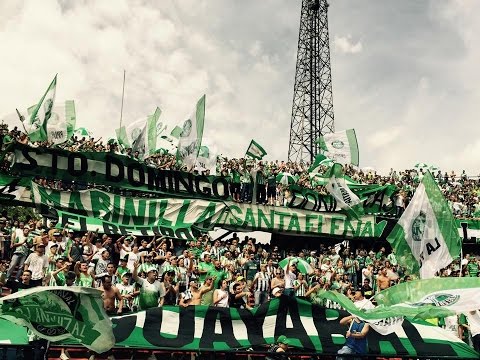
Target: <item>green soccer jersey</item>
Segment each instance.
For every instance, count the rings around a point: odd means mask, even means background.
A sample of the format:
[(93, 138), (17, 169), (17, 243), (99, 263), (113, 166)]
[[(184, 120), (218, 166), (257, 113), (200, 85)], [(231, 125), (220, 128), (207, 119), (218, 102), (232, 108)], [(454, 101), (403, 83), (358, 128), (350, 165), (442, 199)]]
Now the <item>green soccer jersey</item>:
[(165, 296), (165, 292), (163, 284), (158, 281), (151, 283), (147, 280), (142, 278), (138, 278), (136, 283), (140, 284), (139, 305), (141, 310), (145, 310), (151, 308), (158, 307), (160, 299)]

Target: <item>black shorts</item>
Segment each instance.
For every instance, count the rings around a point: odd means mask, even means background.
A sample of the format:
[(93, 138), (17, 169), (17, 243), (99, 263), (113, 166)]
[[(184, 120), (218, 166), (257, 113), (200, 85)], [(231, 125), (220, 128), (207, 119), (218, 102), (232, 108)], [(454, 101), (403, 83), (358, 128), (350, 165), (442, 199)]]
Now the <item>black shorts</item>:
[(276, 195), (276, 187), (274, 186), (268, 186), (267, 189), (267, 197), (275, 197)]

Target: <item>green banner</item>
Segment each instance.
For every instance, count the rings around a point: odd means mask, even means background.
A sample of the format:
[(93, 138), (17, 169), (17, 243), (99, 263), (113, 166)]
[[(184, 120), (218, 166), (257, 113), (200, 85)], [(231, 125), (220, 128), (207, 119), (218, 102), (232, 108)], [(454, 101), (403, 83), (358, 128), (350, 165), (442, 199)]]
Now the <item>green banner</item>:
[[(324, 308), (299, 299), (282, 296), (256, 308), (252, 311), (241, 309), (200, 306), (189, 306), (185, 308), (176, 306), (166, 306), (147, 310), (135, 314), (112, 318), (117, 347), (153, 349), (171, 349), (187, 351), (234, 351), (251, 348), (266, 351), (268, 344), (273, 344), (279, 335), (284, 335), (290, 340), (293, 352), (297, 350), (322, 354), (335, 354), (345, 343), (345, 337), (348, 327), (339, 324), (339, 320), (349, 314), (344, 311)], [(370, 329), (368, 336), (368, 354), (372, 356), (421, 356), (459, 358), (478, 358), (478, 354), (466, 344), (443, 329), (428, 324), (422, 321), (405, 320), (397, 332), (384, 336)]]
[(82, 191), (63, 191), (47, 189), (32, 182), (32, 197), (34, 204), (55, 208), (60, 218), (59, 227), (68, 224), (81, 231), (101, 229), (106, 234), (120, 234), (149, 235), (158, 234), (187, 240), (195, 238), (194, 230), (208, 231), (216, 226), (228, 229), (242, 231), (248, 230), (301, 235), (320, 235), (337, 236), (345, 238), (380, 237), (387, 222), (375, 223), (375, 216), (364, 216), (359, 219), (351, 219), (341, 214), (320, 213), (294, 209), (235, 203), (210, 201), (195, 199), (181, 199), (177, 198), (159, 199), (125, 197), (93, 189)]
[[(19, 174), (23, 177), (34, 177), (39, 176), (51, 179), (59, 179), (66, 181), (104, 185), (125, 189), (156, 193), (158, 195), (172, 197), (197, 198), (208, 200), (227, 201), (231, 200), (229, 177), (195, 175), (180, 171), (156, 169), (128, 157), (112, 153), (88, 152), (70, 152), (65, 150), (53, 148), (33, 148), (16, 143), (11, 148), (15, 155), (15, 162), (11, 170), (12, 174)], [(347, 184), (362, 201), (366, 213), (374, 214), (379, 213), (387, 213), (393, 211), (392, 201), (391, 197), (396, 188), (391, 185), (358, 185)], [(291, 189), (292, 198), (287, 207), (311, 211), (335, 213), (341, 211), (340, 207), (330, 195), (321, 195), (316, 191), (293, 185)]]

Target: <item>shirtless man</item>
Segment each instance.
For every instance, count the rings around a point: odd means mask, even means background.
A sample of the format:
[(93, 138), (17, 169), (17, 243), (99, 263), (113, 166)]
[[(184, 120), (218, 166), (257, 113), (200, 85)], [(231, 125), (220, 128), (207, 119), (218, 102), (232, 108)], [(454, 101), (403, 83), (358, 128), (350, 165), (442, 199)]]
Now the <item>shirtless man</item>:
[[(116, 287), (112, 285), (112, 277), (108, 275), (103, 277), (102, 285), (99, 289), (103, 291), (102, 296), (104, 307), (108, 315), (114, 315), (116, 310), (116, 314), (122, 314), (123, 304), (123, 298), (119, 291)], [(119, 301), (118, 302), (118, 310), (115, 306), (115, 300)]]
[(180, 294), (179, 306), (186, 307), (190, 305), (200, 305), (202, 297), (205, 293), (213, 289), (213, 280), (211, 283), (210, 287), (204, 286), (200, 290), (197, 282), (193, 280), (189, 284), (189, 288), (184, 292)]
[(380, 271), (377, 277), (377, 283), (379, 291), (387, 289), (389, 286), (390, 288), (390, 279), (387, 275), (387, 268), (383, 267)]

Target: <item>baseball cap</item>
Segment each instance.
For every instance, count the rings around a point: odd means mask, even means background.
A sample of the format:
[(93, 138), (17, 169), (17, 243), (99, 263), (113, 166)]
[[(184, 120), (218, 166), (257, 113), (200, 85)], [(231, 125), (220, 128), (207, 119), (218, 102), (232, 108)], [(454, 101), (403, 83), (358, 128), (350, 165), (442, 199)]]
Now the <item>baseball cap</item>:
[(290, 345), (290, 340), (284, 335), (280, 335), (277, 340), (277, 343), (285, 344), (286, 345)]
[(59, 236), (62, 234), (59, 232), (55, 232), (54, 231), (53, 236)]
[(244, 277), (242, 276), (238, 276), (236, 279), (236, 281), (240, 281), (244, 280)]

